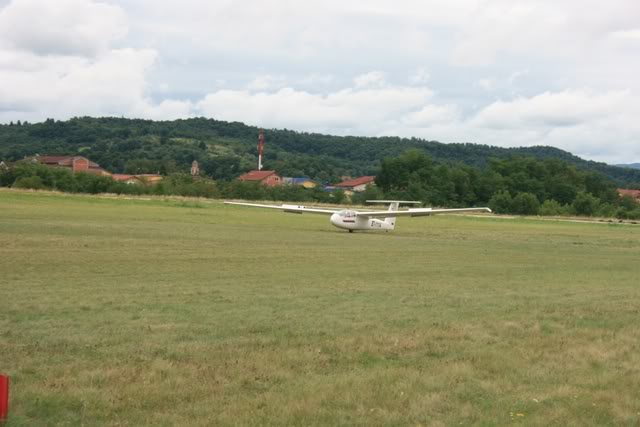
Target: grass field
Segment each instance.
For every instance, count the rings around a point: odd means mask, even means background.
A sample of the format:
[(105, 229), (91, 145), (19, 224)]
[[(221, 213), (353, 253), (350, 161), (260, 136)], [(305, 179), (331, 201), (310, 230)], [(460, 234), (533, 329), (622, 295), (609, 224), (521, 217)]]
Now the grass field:
[(432, 425), (640, 425), (640, 226), (452, 216), (400, 219), (395, 233), (349, 233), (331, 227), (324, 216), (293, 215), (204, 201), (108, 199), (85, 196), (26, 193), (0, 190), (0, 371), (12, 376), (10, 426), (30, 425)]

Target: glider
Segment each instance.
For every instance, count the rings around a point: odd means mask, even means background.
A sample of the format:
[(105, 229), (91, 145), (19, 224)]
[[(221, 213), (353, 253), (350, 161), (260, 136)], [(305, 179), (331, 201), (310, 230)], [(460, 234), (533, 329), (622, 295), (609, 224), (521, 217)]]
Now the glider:
[(396, 217), (407, 216), (412, 217), (448, 213), (483, 211), (484, 212), (493, 212), (487, 207), (462, 208), (450, 209), (416, 208), (411, 208), (404, 210), (399, 210), (400, 204), (418, 204), (422, 202), (414, 201), (384, 200), (367, 200), (366, 203), (380, 203), (389, 204), (388, 210), (376, 211), (360, 211), (349, 209), (334, 209), (282, 204), (283, 205), (271, 205), (225, 201), (224, 204), (264, 208), (281, 210), (287, 213), (294, 213), (299, 214), (306, 213), (330, 215), (330, 223), (338, 228), (352, 232), (356, 230), (380, 230), (389, 231), (395, 229)]

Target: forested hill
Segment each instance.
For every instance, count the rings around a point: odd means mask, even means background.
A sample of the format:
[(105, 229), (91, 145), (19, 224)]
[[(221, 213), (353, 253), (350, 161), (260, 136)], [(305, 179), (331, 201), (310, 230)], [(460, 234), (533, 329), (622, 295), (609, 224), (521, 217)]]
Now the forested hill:
[[(227, 122), (201, 118), (167, 121), (115, 118), (94, 118), (85, 117), (62, 121), (47, 120), (41, 123), (31, 124), (18, 122), (0, 126), (0, 159), (14, 161), (33, 154), (82, 154), (113, 172), (130, 172), (135, 173), (188, 171), (192, 160), (198, 160), (204, 173), (216, 179), (231, 179), (243, 172), (255, 168), (258, 128), (237, 122)], [(527, 156), (562, 159), (582, 169), (599, 171), (616, 181), (620, 185), (640, 184), (640, 170), (618, 167), (584, 160), (565, 151), (551, 147), (506, 148), (468, 143), (447, 144), (415, 138), (381, 137), (342, 137), (268, 128), (265, 132), (266, 142), (265, 168), (274, 169), (286, 176), (308, 176), (323, 181), (335, 181), (341, 175), (363, 175), (376, 173), (383, 158), (399, 155), (409, 149), (417, 148), (424, 151), (438, 163), (462, 163), (483, 168), (489, 158), (506, 158), (514, 156)]]
[(619, 164), (615, 166), (622, 167), (636, 169), (640, 169), (640, 163), (633, 163), (629, 164)]

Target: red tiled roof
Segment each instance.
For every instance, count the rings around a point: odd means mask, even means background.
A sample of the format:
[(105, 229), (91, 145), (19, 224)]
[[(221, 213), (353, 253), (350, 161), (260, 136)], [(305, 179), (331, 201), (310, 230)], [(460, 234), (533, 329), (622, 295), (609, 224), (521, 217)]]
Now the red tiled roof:
[(79, 156), (72, 156), (68, 158), (60, 161), (58, 164), (64, 166), (72, 166), (73, 164), (73, 160), (76, 159), (83, 159), (88, 161), (88, 164), (89, 168), (99, 168), (100, 166), (96, 163), (89, 160), (83, 157)]
[(622, 196), (629, 196), (638, 199), (640, 199), (640, 190), (622, 189), (617, 189), (618, 193)]
[(95, 167), (90, 167), (90, 168), (82, 172), (85, 172), (102, 175), (106, 175), (111, 176), (111, 173), (100, 167), (94, 168)]
[(79, 158), (86, 159), (89, 163), (89, 168), (101, 168), (98, 164), (87, 159), (81, 156), (38, 156), (34, 158), (40, 163), (50, 165), (71, 166), (74, 158)]
[(152, 179), (153, 178), (158, 178), (162, 179), (162, 175), (156, 174), (139, 174), (135, 175), (127, 174), (113, 174), (112, 176), (111, 174), (113, 180), (120, 181), (126, 181), (133, 178), (138, 179), (139, 181)]
[(247, 172), (247, 173), (238, 177), (238, 180), (247, 181), (261, 181), (272, 175), (276, 173), (276, 172), (272, 170), (270, 171), (261, 171), (255, 170), (253, 171)]
[(113, 180), (118, 181), (124, 181), (134, 177), (134, 175), (122, 174), (113, 174), (112, 177)]
[(40, 162), (40, 163), (51, 164), (58, 164), (61, 160), (69, 158), (71, 156), (37, 156), (34, 158)]
[(353, 187), (365, 184), (367, 184), (371, 183), (375, 180), (375, 176), (363, 176), (361, 177), (360, 177), (344, 181), (335, 185), (335, 187)]

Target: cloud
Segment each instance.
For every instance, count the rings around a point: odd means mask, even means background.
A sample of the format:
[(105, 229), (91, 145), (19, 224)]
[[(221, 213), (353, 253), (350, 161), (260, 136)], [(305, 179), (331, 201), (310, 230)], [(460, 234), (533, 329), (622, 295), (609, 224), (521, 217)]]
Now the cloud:
[(54, 1), (32, 0), (13, 0), (7, 6), (0, 10), (0, 39), (10, 48), (29, 52), (39, 55), (70, 55), (93, 56), (106, 50), (113, 41), (123, 38), (127, 31), (127, 20), (124, 12), (119, 6), (82, 0), (58, 0)]
[(630, 99), (629, 92), (613, 92), (602, 94), (596, 94), (581, 90), (566, 90), (558, 93), (547, 92), (528, 98), (519, 98), (509, 101), (497, 101), (485, 107), (473, 118), (472, 123), (477, 126), (495, 129), (536, 127), (540, 126), (549, 128), (571, 126), (605, 119), (625, 108)]
[(483, 89), (487, 91), (489, 91), (495, 88), (496, 84), (494, 80), (492, 79), (486, 78), (482, 78), (477, 81), (477, 85)]
[(437, 124), (450, 124), (458, 122), (460, 119), (460, 114), (456, 106), (450, 105), (426, 105), (417, 111), (408, 113), (407, 115), (403, 117), (402, 122), (412, 127), (427, 128)]
[(248, 90), (261, 91), (268, 89), (278, 88), (283, 86), (285, 81), (284, 77), (282, 76), (263, 75), (257, 77), (250, 82), (247, 86)]
[(77, 115), (104, 115), (161, 118), (172, 118), (186, 116), (191, 108), (190, 103), (184, 101), (164, 100), (156, 105), (147, 98), (148, 76), (158, 55), (155, 49), (113, 48), (112, 43), (126, 34), (126, 17), (119, 7), (87, 0), (64, 0), (53, 2), (42, 0), (15, 0), (0, 11), (0, 29), (0, 121), (20, 119), (35, 121), (49, 117), (66, 118)]
[(327, 86), (331, 84), (335, 80), (335, 76), (331, 74), (311, 73), (312, 74), (306, 75), (299, 79), (296, 83), (303, 86), (311, 86), (315, 87), (320, 86)]
[[(471, 14), (465, 15), (465, 21), (459, 29), (458, 40), (452, 54), (452, 60), (455, 64), (469, 66), (484, 66), (493, 64), (506, 57), (523, 57), (540, 60), (579, 61), (592, 57), (593, 50), (605, 48), (606, 40), (612, 31), (636, 27), (640, 12), (640, 3), (633, 1), (620, 1), (607, 7), (597, 0), (570, 0), (559, 2), (552, 0), (540, 0), (533, 2), (525, 0), (480, 0)], [(618, 36), (634, 36), (633, 32), (622, 31)]]
[(179, 118), (186, 118), (193, 117), (193, 111), (194, 107), (192, 103), (188, 101), (167, 99), (156, 104), (147, 99), (138, 98), (132, 106), (133, 107), (127, 115), (131, 117), (143, 117), (148, 119), (161, 120), (171, 120)]
[[(355, 133), (372, 135), (384, 130), (384, 125), (395, 121), (404, 114), (421, 108), (432, 97), (432, 92), (427, 88), (393, 87), (372, 87), (362, 86), (362, 80), (359, 86), (344, 89), (324, 95), (311, 93), (290, 88), (283, 88), (277, 91), (253, 93), (245, 90), (223, 90), (208, 94), (204, 99), (196, 104), (196, 113), (225, 120), (242, 120), (253, 124), (272, 127), (282, 127), (344, 134)], [(377, 78), (372, 82), (379, 83)]]
[(640, 29), (636, 28), (637, 29), (615, 31), (610, 34), (611, 37), (615, 39), (627, 40), (640, 41)]
[(409, 79), (410, 83), (417, 85), (422, 85), (427, 84), (430, 78), (430, 75), (426, 68), (422, 67), (420, 67), (411, 75)]
[(382, 87), (386, 84), (385, 79), (385, 74), (380, 71), (374, 71), (355, 77), (354, 81), (356, 88), (378, 87)]
[(1, 68), (0, 73), (0, 109), (18, 112), (29, 112), (55, 115), (66, 117), (73, 115), (121, 115), (125, 112), (129, 114), (143, 110), (146, 75), (156, 57), (156, 52), (152, 50), (117, 49), (108, 51), (96, 58), (69, 57), (64, 59), (48, 57), (32, 59), (34, 67), (29, 71)]

